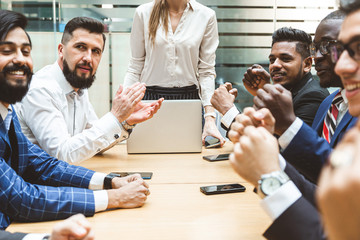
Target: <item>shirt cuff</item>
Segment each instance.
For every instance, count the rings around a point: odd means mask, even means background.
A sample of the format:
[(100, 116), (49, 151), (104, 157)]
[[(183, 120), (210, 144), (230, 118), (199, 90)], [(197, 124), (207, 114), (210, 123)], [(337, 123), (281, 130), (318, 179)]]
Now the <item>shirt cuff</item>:
[(274, 221), (294, 203), (300, 198), (301, 198), (302, 194), (291, 180), (283, 185), (271, 195), (264, 198), (260, 203), (261, 206), (271, 219)]
[(303, 122), (300, 118), (296, 117), (295, 121), (291, 124), (289, 128), (279, 137), (278, 141), (280, 146), (282, 150), (286, 149), (286, 148), (290, 143), (298, 132), (302, 126)]
[(89, 187), (90, 190), (98, 190), (103, 189), (104, 181), (106, 174), (98, 172), (95, 172), (90, 180)]
[(110, 112), (109, 112), (103, 116), (99, 121), (100, 127), (104, 132), (109, 142), (117, 141), (121, 141), (128, 138), (129, 136), (128, 132), (124, 129), (115, 116)]
[(279, 165), (282, 171), (284, 171), (286, 167), (286, 160), (284, 158), (280, 153), (279, 155)]
[(28, 234), (23, 238), (21, 239), (23, 240), (42, 240), (44, 237), (50, 235), (48, 234), (38, 234), (30, 233), (32, 234)]
[(223, 116), (221, 120), (221, 121), (226, 128), (229, 128), (232, 123), (237, 115), (240, 113), (236, 107), (237, 106), (234, 106), (228, 110)]
[(105, 211), (107, 209), (108, 203), (108, 195), (106, 190), (100, 190), (98, 191), (94, 191), (95, 210), (95, 212)]

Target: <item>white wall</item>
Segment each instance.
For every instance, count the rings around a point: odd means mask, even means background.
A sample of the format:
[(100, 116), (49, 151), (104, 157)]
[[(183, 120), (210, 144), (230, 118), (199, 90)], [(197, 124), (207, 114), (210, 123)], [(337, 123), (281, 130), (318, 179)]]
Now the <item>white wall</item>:
[[(110, 44), (109, 34), (106, 34), (107, 40), (101, 61), (97, 71), (96, 77), (97, 77), (93, 85), (89, 90), (90, 100), (93, 105), (95, 110), (99, 117), (102, 116), (110, 110), (110, 66), (109, 42)], [(49, 64), (51, 64), (55, 62), (57, 58), (57, 46), (61, 39), (62, 33), (57, 33), (55, 38), (53, 32), (29, 32), (33, 44), (32, 55), (34, 66), (34, 72)], [(130, 35), (129, 33), (112, 33), (111, 35), (113, 47), (112, 61), (113, 90), (112, 97), (115, 93), (121, 83), (122, 85), (127, 68), (130, 55), (129, 39)]]

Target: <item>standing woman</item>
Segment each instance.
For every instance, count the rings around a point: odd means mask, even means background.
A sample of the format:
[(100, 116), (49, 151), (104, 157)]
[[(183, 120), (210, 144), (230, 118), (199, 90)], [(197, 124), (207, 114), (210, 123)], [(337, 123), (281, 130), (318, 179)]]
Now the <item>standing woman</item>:
[(214, 11), (198, 3), (194, 0), (156, 0), (139, 6), (136, 10), (133, 22), (130, 42), (132, 55), (124, 83), (125, 88), (137, 82), (141, 82), (147, 85), (144, 99), (153, 100), (163, 97), (167, 99), (201, 99), (205, 110), (205, 123), (202, 138), (204, 144), (204, 138), (209, 135), (220, 139), (222, 146), (225, 142), (216, 126), (214, 109), (211, 105), (210, 100), (215, 88), (215, 52), (219, 43), (216, 16)]

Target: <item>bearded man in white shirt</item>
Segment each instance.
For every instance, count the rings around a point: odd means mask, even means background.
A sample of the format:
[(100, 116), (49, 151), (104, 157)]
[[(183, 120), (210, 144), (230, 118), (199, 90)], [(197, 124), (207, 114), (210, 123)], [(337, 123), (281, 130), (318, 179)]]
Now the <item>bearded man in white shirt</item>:
[(138, 83), (126, 89), (120, 86), (112, 102), (112, 109), (99, 120), (89, 100), (87, 90), (92, 84), (95, 79), (95, 74), (103, 52), (105, 44), (104, 25), (97, 20), (85, 17), (76, 17), (69, 21), (65, 27), (61, 42), (58, 46), (58, 59), (54, 64), (46, 66), (37, 72), (33, 77), (29, 91), (22, 101), (16, 106), (23, 133), (28, 137), (30, 141), (38, 145), (52, 156), (70, 163), (76, 163), (90, 158), (96, 154), (102, 152), (128, 137), (131, 130), (135, 125), (152, 117), (161, 106), (162, 98), (150, 104), (141, 102), (145, 92), (145, 85)]

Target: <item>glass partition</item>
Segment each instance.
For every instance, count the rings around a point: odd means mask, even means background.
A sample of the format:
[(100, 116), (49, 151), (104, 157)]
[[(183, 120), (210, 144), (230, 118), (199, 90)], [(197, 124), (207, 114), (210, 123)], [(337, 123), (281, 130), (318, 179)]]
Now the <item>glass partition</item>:
[[(302, 29), (313, 35), (320, 20), (332, 11), (336, 10), (336, 0), (250, 0), (197, 0), (201, 3), (213, 9), (217, 14), (220, 42), (217, 52), (216, 65), (216, 86), (227, 81), (232, 83), (240, 91), (235, 104), (241, 109), (252, 104), (252, 98), (243, 87), (242, 82), (243, 75), (247, 68), (256, 63), (268, 67), (268, 57), (271, 47), (271, 36), (274, 30), (284, 26)], [(57, 57), (57, 46), (60, 41), (62, 32), (66, 23), (72, 18), (78, 16), (84, 16), (96, 18), (105, 24), (107, 31), (106, 35), (107, 39), (104, 53), (97, 74), (97, 79), (89, 91), (91, 100), (98, 115), (101, 116), (110, 109), (112, 96), (123, 81), (130, 57), (130, 34), (133, 15), (136, 7), (143, 3), (149, 2), (149, 0), (120, 0), (116, 1), (106, 0), (96, 0), (26, 1), (9, 1), (1, 1), (1, 8), (20, 12), (29, 18), (28, 31), (32, 39), (34, 47), (32, 53), (35, 71), (55, 61)]]

